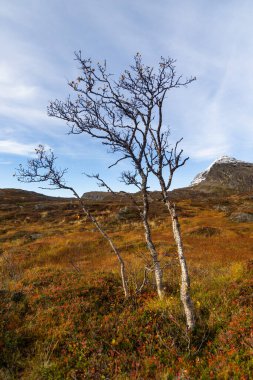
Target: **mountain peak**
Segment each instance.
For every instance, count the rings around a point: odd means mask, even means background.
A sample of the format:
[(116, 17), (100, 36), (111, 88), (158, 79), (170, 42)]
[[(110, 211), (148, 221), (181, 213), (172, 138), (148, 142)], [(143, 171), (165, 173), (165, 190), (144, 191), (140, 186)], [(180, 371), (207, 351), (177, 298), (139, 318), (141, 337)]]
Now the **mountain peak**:
[(251, 191), (253, 187), (253, 164), (238, 160), (236, 158), (227, 156), (222, 156), (216, 160), (204, 171), (198, 174), (191, 183), (190, 186), (194, 186), (198, 185), (204, 188), (220, 188), (233, 190), (240, 191)]
[(244, 161), (238, 160), (236, 158), (225, 155), (223, 156), (222, 156), (213, 162), (210, 166), (210, 167), (217, 163), (219, 164), (228, 163), (228, 164), (230, 163), (234, 164), (241, 163)]

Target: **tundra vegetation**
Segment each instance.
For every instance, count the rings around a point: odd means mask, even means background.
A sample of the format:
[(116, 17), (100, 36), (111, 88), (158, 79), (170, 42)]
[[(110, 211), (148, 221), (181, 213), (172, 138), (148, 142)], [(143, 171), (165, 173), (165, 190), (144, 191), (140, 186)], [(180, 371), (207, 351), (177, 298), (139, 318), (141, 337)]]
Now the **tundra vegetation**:
[[(230, 195), (192, 193), (188, 196), (179, 192), (169, 192), (174, 173), (187, 161), (178, 148), (180, 142), (170, 146), (169, 128), (165, 128), (163, 112), (167, 91), (191, 83), (195, 78), (183, 80), (175, 74), (174, 60), (161, 59), (158, 71), (143, 65), (139, 53), (135, 58), (134, 65), (115, 82), (107, 71), (106, 64), (95, 67), (78, 53), (76, 57), (83, 73), (70, 85), (77, 97), (63, 102), (56, 100), (49, 105), (49, 115), (68, 121), (71, 133), (86, 133), (110, 148), (117, 158), (113, 166), (126, 159), (132, 168), (122, 173), (121, 178), (126, 185), (134, 184), (139, 192), (135, 194), (108, 192), (103, 200), (94, 200), (80, 197), (64, 180), (66, 170), (57, 168), (55, 155), (40, 145), (26, 167), (21, 167), (16, 171), (20, 181), (46, 183), (52, 188), (69, 189), (75, 197), (70, 199), (48, 197), (33, 193), (15, 190), (1, 190), (0, 207), (1, 276), (0, 319), (0, 378), (7, 379), (212, 379), (250, 379), (252, 368), (251, 356), (252, 346), (252, 222), (233, 221), (230, 216), (240, 212), (252, 212), (253, 202), (252, 194)], [(152, 176), (158, 179), (160, 191), (150, 193), (149, 182)], [(99, 174), (91, 175), (104, 187), (111, 190)], [(191, 295), (189, 277), (191, 275)]]
[[(202, 197), (177, 199), (177, 205), (192, 279), (191, 290), (195, 305), (196, 321), (197, 328), (191, 338), (186, 331), (184, 314), (179, 297), (179, 275), (173, 233), (168, 227), (166, 210), (156, 196), (150, 207), (150, 222), (153, 227), (153, 238), (161, 254), (161, 264), (166, 267), (163, 280), (168, 296), (161, 300), (156, 297), (156, 288), (151, 275), (143, 291), (125, 300), (118, 270), (118, 261), (107, 242), (87, 217), (79, 213), (79, 204), (77, 200), (41, 197), (36, 194), (2, 189), (0, 208), (1, 275), (0, 320), (0, 356), (1, 378), (6, 379), (98, 379), (102, 378), (121, 379), (172, 379), (177, 378), (200, 379), (250, 379), (252, 371), (252, 223), (230, 220), (230, 213), (253, 210), (252, 195), (235, 195), (224, 197)], [(86, 200), (89, 209), (103, 226), (124, 255), (125, 263), (140, 285), (142, 281), (142, 253), (145, 247), (142, 236), (142, 221), (132, 217), (131, 202), (123, 197), (119, 199), (109, 196), (106, 201)], [(226, 204), (226, 212), (217, 210)]]

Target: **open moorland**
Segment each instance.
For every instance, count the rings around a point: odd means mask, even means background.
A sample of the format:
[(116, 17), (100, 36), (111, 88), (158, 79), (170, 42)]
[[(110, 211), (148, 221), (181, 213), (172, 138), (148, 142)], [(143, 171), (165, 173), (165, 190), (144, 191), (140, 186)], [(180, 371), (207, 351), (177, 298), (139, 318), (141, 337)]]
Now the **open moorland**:
[(109, 245), (80, 211), (77, 202), (71, 199), (52, 198), (25, 191), (1, 189), (0, 206), (0, 259), (1, 263), (0, 310), (0, 378), (4, 380), (13, 379), (37, 380), (44, 379), (246, 379), (250, 379), (253, 368), (251, 359), (253, 342), (252, 329), (252, 278), (253, 224), (245, 216), (253, 213), (253, 194), (207, 197), (179, 197), (177, 205), (191, 279), (191, 292), (197, 317), (197, 327), (193, 334), (188, 334), (185, 327), (185, 321), (179, 296), (179, 273), (176, 249), (172, 236), (171, 223), (163, 204), (155, 196), (151, 204), (151, 223), (154, 241), (158, 244), (161, 263), (164, 270), (166, 297), (161, 301), (157, 299), (151, 272), (143, 292), (135, 292), (143, 280), (143, 268), (148, 257), (144, 241), (142, 224), (135, 210), (124, 197), (115, 198), (109, 197), (105, 200), (86, 200), (89, 208), (117, 244), (127, 264), (127, 271), (132, 294), (129, 300), (124, 300), (120, 279), (118, 262)]

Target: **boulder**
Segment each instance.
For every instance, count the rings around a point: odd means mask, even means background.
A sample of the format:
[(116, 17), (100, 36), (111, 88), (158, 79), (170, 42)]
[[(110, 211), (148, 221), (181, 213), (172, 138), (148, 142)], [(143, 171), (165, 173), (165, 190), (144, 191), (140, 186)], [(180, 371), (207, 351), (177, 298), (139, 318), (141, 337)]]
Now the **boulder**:
[(230, 217), (231, 220), (235, 222), (253, 222), (253, 213), (239, 212), (235, 213), (232, 213)]

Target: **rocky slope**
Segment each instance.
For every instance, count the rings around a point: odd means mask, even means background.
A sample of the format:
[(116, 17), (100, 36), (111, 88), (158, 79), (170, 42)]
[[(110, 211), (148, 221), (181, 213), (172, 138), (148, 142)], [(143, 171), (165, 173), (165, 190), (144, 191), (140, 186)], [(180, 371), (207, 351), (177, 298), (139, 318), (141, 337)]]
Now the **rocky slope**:
[(217, 160), (212, 163), (205, 171), (200, 173), (195, 177), (190, 186), (192, 189), (207, 192), (219, 191), (226, 192), (241, 192), (241, 193), (253, 191), (253, 163), (249, 163), (232, 158), (227, 156), (223, 156)]

